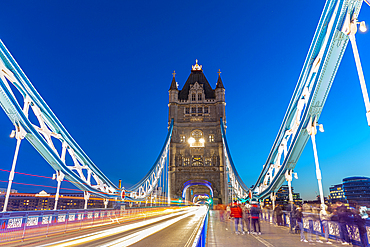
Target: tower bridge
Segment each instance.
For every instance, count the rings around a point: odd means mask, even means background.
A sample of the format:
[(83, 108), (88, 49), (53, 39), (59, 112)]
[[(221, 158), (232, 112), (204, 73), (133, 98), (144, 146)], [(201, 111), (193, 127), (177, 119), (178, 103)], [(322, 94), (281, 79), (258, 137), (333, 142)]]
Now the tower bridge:
[[(212, 194), (213, 199), (216, 204), (226, 201), (227, 195), (226, 187), (227, 181), (223, 157), (222, 138), (220, 124), (220, 117), (226, 121), (225, 104), (225, 89), (219, 72), (219, 74), (215, 89), (211, 87), (203, 72), (202, 65), (201, 66), (196, 59), (196, 64), (192, 66), (191, 72), (182, 89), (178, 88), (174, 72), (169, 92), (169, 122), (172, 118), (174, 121), (173, 133), (170, 146), (169, 178), (170, 196), (185, 197), (183, 198), (192, 201), (194, 195), (198, 193), (205, 193)], [(193, 184), (188, 188), (185, 184)]]
[[(308, 141), (312, 142), (314, 160), (321, 204), (324, 204), (322, 178), (316, 141), (317, 130), (323, 131), (323, 126), (319, 121), (324, 106), (349, 41), (352, 47), (365, 104), (367, 121), (370, 126), (370, 104), (355, 37), (358, 26), (364, 28), (364, 23), (358, 21), (357, 17), (363, 4), (363, 0), (328, 0), (325, 5), (295, 89), (275, 140), (262, 170), (253, 187), (247, 187), (237, 171), (238, 164), (233, 163), (226, 136), (225, 89), (220, 70), (214, 90), (207, 79), (197, 59), (182, 89), (179, 89), (175, 71), (169, 90), (168, 133), (162, 149), (152, 167), (137, 184), (129, 188), (122, 188), (111, 181), (88, 156), (73, 138), (41, 96), (4, 44), (0, 42), (0, 105), (14, 126), (11, 136), (16, 139), (16, 146), (10, 171), (1, 221), (3, 232), (7, 233), (9, 229), (24, 236), (27, 228), (53, 225), (58, 230), (66, 222), (79, 221), (82, 228), (84, 220), (99, 219), (99, 224), (103, 224), (107, 221), (128, 221), (139, 218), (143, 215), (150, 218), (152, 223), (163, 229), (178, 222), (170, 216), (165, 219), (169, 209), (180, 220), (193, 215), (197, 226), (189, 236), (194, 243), (201, 243), (208, 210), (199, 210), (189, 207), (172, 209), (185, 201), (187, 205), (199, 197), (210, 197), (214, 204), (229, 203), (229, 187), (235, 199), (242, 201), (254, 199), (260, 201), (268, 197), (274, 202), (278, 190), (284, 182), (288, 183), (292, 203), (291, 182), (297, 175), (294, 169)], [(20, 145), (24, 140), (28, 141), (55, 171), (54, 178), (56, 182), (55, 204), (53, 214), (34, 215), (27, 212), (22, 215), (17, 215), (7, 210), (12, 184), (15, 178), (15, 172)], [(56, 210), (58, 205), (60, 185), (66, 179), (70, 180), (83, 192), (85, 202), (84, 211), (91, 194), (103, 199), (106, 208), (110, 199), (118, 205), (131, 207), (127, 211), (122, 207), (117, 211), (92, 211), (60, 213)], [(132, 205), (148, 205), (165, 207), (159, 214), (155, 208), (135, 210)], [(150, 226), (151, 231), (157, 231), (154, 226)], [(264, 212), (264, 216), (268, 221), (269, 215)], [(114, 239), (116, 245), (123, 244)], [(288, 215), (285, 222), (290, 222)], [(31, 119), (30, 113), (36, 117)]]

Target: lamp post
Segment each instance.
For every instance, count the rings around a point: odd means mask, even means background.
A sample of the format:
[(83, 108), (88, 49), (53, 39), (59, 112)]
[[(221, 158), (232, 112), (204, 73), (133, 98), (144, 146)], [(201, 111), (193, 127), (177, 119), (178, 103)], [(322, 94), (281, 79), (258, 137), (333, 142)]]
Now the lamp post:
[(360, 82), (361, 89), (363, 96), (364, 101), (366, 110), (366, 116), (369, 127), (370, 125), (370, 103), (363, 72), (360, 59), (358, 50), (356, 42), (355, 34), (357, 33), (357, 25), (361, 26), (359, 28), (361, 32), (365, 32), (368, 30), (364, 21), (360, 22), (359, 23), (357, 19), (354, 19), (350, 20), (350, 16), (351, 15), (347, 14), (342, 30), (342, 32), (346, 33), (349, 37), (352, 47), (356, 65), (357, 70)]
[(322, 205), (324, 205), (324, 200), (322, 184), (322, 177), (318, 159), (316, 144), (315, 140), (315, 136), (317, 132), (317, 126), (319, 126), (319, 130), (320, 132), (324, 132), (324, 129), (322, 124), (317, 124), (317, 117), (316, 115), (313, 121), (312, 120), (312, 116), (310, 119), (307, 127), (307, 131), (311, 138), (312, 143), (313, 147), (315, 163), (316, 171), (316, 175), (318, 182), (320, 197), (321, 206)]
[(6, 194), (3, 208), (3, 212), (5, 212), (7, 211), (7, 207), (10, 195), (11, 188), (13, 179), (14, 179), (15, 169), (16, 164), (20, 146), (21, 142), (21, 140), (25, 137), (26, 133), (21, 126), (16, 126), (16, 130), (13, 130), (10, 135), (11, 139), (15, 137), (17, 141), (16, 146), (15, 152), (14, 154), (12, 166), (11, 170), (9, 174), (8, 184)]
[(294, 173), (293, 170), (287, 170), (285, 174), (286, 181), (288, 182), (289, 194), (290, 212), (290, 230), (292, 233), (292, 229), (293, 225), (292, 223), (293, 209), (293, 198), (292, 194), (291, 183), (293, 178), (293, 174), (295, 179), (298, 179), (298, 177), (297, 173)]
[(58, 201), (59, 197), (60, 186), (62, 181), (63, 181), (65, 175), (61, 171), (57, 171), (56, 174), (53, 174), (53, 180), (57, 179), (57, 191), (55, 197), (55, 201), (54, 210), (57, 210)]

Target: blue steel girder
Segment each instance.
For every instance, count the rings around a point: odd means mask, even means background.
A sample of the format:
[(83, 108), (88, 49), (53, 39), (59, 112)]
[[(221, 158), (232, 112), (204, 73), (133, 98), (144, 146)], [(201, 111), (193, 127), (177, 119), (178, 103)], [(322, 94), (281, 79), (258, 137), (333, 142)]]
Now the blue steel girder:
[[(65, 174), (65, 178), (74, 183), (74, 185), (80, 189), (104, 198), (120, 198), (122, 190), (116, 187), (97, 167), (84, 152), (70, 135), (36, 90), (3, 43), (0, 40), (0, 102), (1, 106), (14, 125), (21, 139), (26, 138), (33, 146), (56, 171), (60, 171)], [(30, 110), (32, 110), (37, 119), (38, 123), (32, 123), (29, 117)], [(61, 141), (62, 150), (57, 150), (54, 144), (55, 141)], [(19, 102), (15, 94), (19, 92), (23, 98), (23, 102)], [(69, 155), (72, 160), (71, 164), (66, 162), (66, 155)]]
[(357, 19), (363, 0), (328, 0), (325, 5), (317, 28), (307, 56), (298, 81), (284, 118), (274, 143), (267, 160), (263, 167), (262, 171), (254, 186), (253, 191), (256, 196), (261, 199), (268, 197), (271, 192), (276, 192), (285, 181), (284, 175), (286, 171), (294, 169), (309, 138), (306, 127), (314, 121), (318, 121), (332, 84), (348, 43), (349, 37), (343, 30), (345, 29), (344, 22), (350, 20)]

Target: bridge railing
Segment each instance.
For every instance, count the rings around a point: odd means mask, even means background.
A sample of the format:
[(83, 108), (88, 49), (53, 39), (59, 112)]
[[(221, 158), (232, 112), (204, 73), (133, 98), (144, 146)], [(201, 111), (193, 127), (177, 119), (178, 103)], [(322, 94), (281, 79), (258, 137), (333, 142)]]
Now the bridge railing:
[(144, 219), (164, 214), (163, 208), (170, 209), (179, 207), (157, 207), (151, 208), (140, 207), (142, 208), (132, 208), (123, 210), (117, 209), (103, 209), (77, 210), (39, 211), (24, 211), (0, 213), (0, 243), (11, 241), (22, 240), (33, 237), (45, 237), (56, 234), (76, 230), (115, 223), (129, 222), (136, 220)]
[(193, 247), (202, 247), (206, 246), (207, 233), (208, 225), (208, 220), (209, 208), (208, 208), (206, 213), (198, 230), (197, 233), (195, 240), (192, 246)]
[[(307, 213), (303, 212), (303, 219), (302, 217), (304, 231), (308, 233), (311, 226), (312, 234), (317, 235), (324, 237), (325, 235), (325, 230), (319, 218), (319, 214)], [(360, 233), (358, 226), (353, 222), (349, 222), (347, 225), (348, 236), (351, 243), (357, 246), (361, 246)], [(329, 235), (329, 239), (340, 240), (340, 232), (339, 223), (336, 221), (328, 221)], [(262, 210), (262, 215), (261, 219), (272, 224), (276, 224), (276, 216), (274, 210)], [(289, 211), (283, 211), (282, 220), (282, 224), (285, 226), (290, 227), (291, 216)], [(370, 219), (367, 219), (365, 229), (366, 227), (366, 246), (370, 246)], [(310, 220), (313, 220), (310, 227)], [(297, 225), (294, 222), (293, 225)]]

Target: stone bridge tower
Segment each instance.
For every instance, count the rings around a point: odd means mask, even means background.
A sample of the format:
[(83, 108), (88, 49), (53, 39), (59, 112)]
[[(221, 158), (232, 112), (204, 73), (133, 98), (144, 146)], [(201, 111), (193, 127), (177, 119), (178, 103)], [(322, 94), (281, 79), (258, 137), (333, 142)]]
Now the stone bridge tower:
[(196, 64), (192, 66), (192, 70), (183, 88), (179, 91), (174, 72), (171, 85), (169, 91), (169, 122), (174, 118), (174, 127), (170, 146), (169, 167), (169, 189), (171, 197), (181, 197), (185, 188), (186, 199), (191, 200), (198, 195), (207, 194), (213, 196), (214, 204), (225, 202), (227, 190), (226, 185), (226, 179), (220, 123), (220, 117), (226, 122), (225, 105), (225, 89), (221, 80), (220, 71), (215, 89), (212, 89), (203, 72), (202, 65), (198, 65), (197, 59)]

